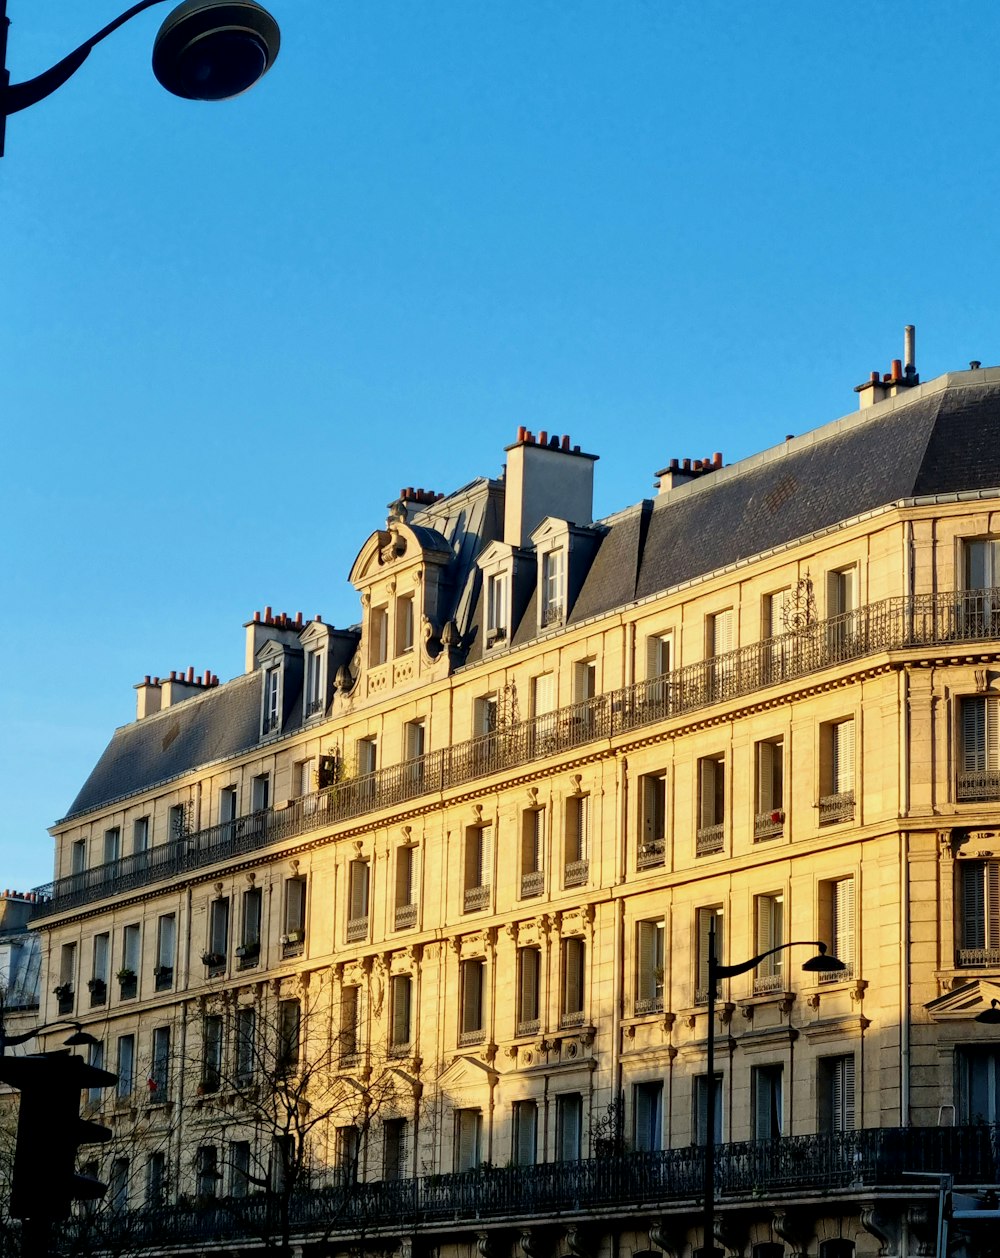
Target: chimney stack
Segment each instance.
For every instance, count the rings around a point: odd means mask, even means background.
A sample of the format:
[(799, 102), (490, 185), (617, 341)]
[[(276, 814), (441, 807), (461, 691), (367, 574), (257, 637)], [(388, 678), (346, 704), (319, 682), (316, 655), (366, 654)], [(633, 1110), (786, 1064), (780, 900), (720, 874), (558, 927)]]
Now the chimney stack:
[(551, 516), (581, 526), (592, 524), (594, 464), (599, 456), (582, 453), (579, 446), (573, 446), (570, 437), (540, 432), (537, 438), (522, 425), (513, 445), (506, 447), (505, 502), (503, 542), (511, 546), (522, 547), (528, 544), (531, 534), (544, 519)]

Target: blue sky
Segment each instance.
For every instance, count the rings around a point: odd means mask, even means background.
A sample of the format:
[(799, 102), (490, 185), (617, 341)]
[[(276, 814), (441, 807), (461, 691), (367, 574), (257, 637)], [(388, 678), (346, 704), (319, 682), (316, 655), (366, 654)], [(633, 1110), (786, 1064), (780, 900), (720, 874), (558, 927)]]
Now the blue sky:
[[(284, 39), (275, 69), (246, 97), (210, 106), (167, 96), (148, 71), (153, 36), (169, 5), (151, 10), (110, 38), (56, 96), (10, 119), (0, 178), (3, 415), (4, 584), (9, 662), (0, 749), (8, 781), (0, 833), (0, 885), (23, 888), (51, 877), (52, 845), (45, 828), (63, 814), (116, 726), (134, 718), (134, 682), (192, 664), (228, 678), (242, 671), (242, 622), (264, 605), (349, 625), (359, 613), (346, 573), (402, 485), (450, 490), (481, 474), (496, 475), (519, 424), (565, 434), (597, 455), (597, 513), (607, 514), (652, 493), (653, 473), (671, 458), (723, 452), (728, 462), (855, 409), (852, 387), (902, 353), (903, 324), (914, 322), (922, 377), (998, 356), (997, 49), (1000, 7), (989, 3), (778, 3), (413, 0), (270, 0)], [(9, 63), (15, 82), (40, 72), (117, 13), (105, 0), (9, 0)]]

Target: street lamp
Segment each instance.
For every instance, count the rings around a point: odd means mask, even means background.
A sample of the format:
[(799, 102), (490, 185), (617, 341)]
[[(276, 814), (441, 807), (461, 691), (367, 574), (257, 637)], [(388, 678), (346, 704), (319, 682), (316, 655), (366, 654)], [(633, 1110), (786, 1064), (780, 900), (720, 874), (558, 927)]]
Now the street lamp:
[(715, 1245), (715, 1124), (716, 1106), (714, 1072), (715, 1008), (718, 979), (738, 976), (755, 969), (767, 958), (785, 949), (800, 946), (815, 947), (818, 954), (803, 963), (802, 969), (807, 972), (831, 973), (846, 970), (845, 962), (827, 954), (827, 944), (817, 941), (793, 941), (776, 946), (744, 962), (731, 965), (722, 965), (717, 961), (715, 923), (713, 917), (709, 925), (707, 964), (708, 974), (708, 1017), (706, 1103), (706, 1125), (703, 1216), (704, 1224), (703, 1258), (714, 1258), (720, 1252)]
[(974, 1020), (978, 1023), (989, 1025), (996, 1025), (1000, 1024), (1000, 1000), (994, 999), (991, 1000), (991, 1008), (981, 1012), (975, 1016)]
[(8, 1035), (0, 1013), (0, 1056), (4, 1055), (8, 1046), (14, 1046), (25, 1043), (42, 1032), (52, 1029), (58, 1026), (70, 1026), (76, 1029), (63, 1041), (67, 1047), (90, 1046), (98, 1044), (99, 1040), (91, 1034), (83, 1030), (81, 1023), (75, 1021), (61, 1020), (33, 1028), (26, 1032), (15, 1035)]
[[(255, 84), (272, 65), (280, 47), (280, 31), (274, 18), (254, 0), (184, 0), (164, 21), (154, 42), (152, 63), (155, 76), (167, 90), (186, 99), (219, 100), (237, 95)], [(10, 23), (6, 15), (7, 0), (0, 0), (0, 158), (3, 154), (6, 117), (45, 99), (65, 83), (83, 63), (93, 47), (135, 16), (163, 0), (140, 0), (53, 66), (30, 80), (11, 85), (6, 63), (7, 34)]]

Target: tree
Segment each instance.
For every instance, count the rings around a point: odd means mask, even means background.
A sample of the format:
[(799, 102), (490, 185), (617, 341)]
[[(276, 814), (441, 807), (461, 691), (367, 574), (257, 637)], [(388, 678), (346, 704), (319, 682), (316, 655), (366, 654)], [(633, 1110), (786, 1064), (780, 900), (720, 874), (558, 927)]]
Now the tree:
[(198, 1056), (188, 1064), (200, 1080), (192, 1112), (186, 1115), (182, 1175), (194, 1191), (188, 1195), (198, 1209), (224, 1212), (231, 1232), (251, 1234), (277, 1253), (289, 1253), (294, 1226), (308, 1195), (311, 1231), (329, 1235), (356, 1201), (355, 1186), (376, 1158), (368, 1136), (379, 1117), (397, 1122), (414, 1115), (420, 1088), (404, 1056), (392, 1055), (380, 1033), (385, 980), (370, 961), (363, 966), (364, 985), (345, 984), (343, 972), (302, 973), (290, 979), (274, 980), (204, 1001), (198, 1027), (188, 1028)]

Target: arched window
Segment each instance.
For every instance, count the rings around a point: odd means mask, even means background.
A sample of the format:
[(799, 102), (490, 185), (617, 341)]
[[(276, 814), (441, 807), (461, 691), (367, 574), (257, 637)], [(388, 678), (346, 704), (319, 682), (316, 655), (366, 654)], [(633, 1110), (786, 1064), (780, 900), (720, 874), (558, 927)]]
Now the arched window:
[(784, 1258), (785, 1251), (784, 1247), (781, 1243), (773, 1242), (758, 1243), (753, 1247), (752, 1254), (752, 1258)]
[(853, 1242), (842, 1239), (832, 1239), (822, 1243), (819, 1248), (819, 1258), (855, 1258), (855, 1246)]

